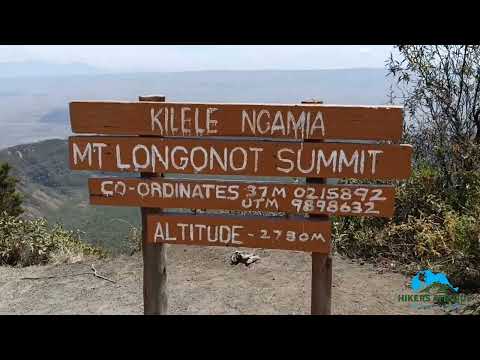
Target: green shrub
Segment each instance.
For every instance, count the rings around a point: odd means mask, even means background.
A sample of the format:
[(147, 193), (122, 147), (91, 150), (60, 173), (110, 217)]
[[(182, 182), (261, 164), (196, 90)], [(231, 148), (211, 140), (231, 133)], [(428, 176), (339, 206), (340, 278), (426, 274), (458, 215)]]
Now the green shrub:
[(22, 198), (20, 194), (16, 191), (16, 187), (18, 180), (10, 175), (11, 168), (8, 163), (0, 163), (0, 213), (5, 212), (13, 216), (17, 216), (23, 213), (23, 210), (21, 206), (22, 202)]
[(337, 251), (353, 258), (359, 258), (376, 262), (387, 260), (398, 269), (410, 274), (425, 268), (447, 273), (451, 281), (464, 288), (480, 288), (480, 174), (473, 172), (456, 172), (456, 190), (444, 188), (442, 176), (437, 170), (424, 165), (418, 166), (409, 180), (398, 185), (396, 189), (396, 209), (393, 219), (369, 218), (339, 218), (335, 223), (335, 246)]
[(83, 256), (89, 255), (100, 256), (105, 254), (102, 251), (88, 245), (81, 241), (80, 237), (78, 232), (70, 231), (65, 230), (59, 223), (50, 227), (45, 219), (24, 220), (4, 213), (0, 215), (0, 265), (23, 266), (51, 263), (52, 262), (72, 262), (77, 260), (81, 260)]

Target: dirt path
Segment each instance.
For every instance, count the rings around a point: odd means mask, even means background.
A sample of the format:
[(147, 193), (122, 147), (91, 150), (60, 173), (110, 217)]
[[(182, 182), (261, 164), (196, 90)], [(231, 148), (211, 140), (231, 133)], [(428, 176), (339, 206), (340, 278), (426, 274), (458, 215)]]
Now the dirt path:
[[(265, 250), (255, 251), (262, 259), (248, 268), (242, 265), (231, 266), (228, 259), (233, 250), (226, 248), (211, 248), (188, 246), (177, 246), (168, 248), (168, 262), (169, 314), (309, 314), (310, 299), (310, 255), (305, 253)], [(65, 265), (34, 266), (25, 268), (0, 267), (0, 314), (143, 314), (142, 285), (142, 264), (140, 256), (122, 256), (116, 258), (93, 262), (99, 273), (116, 281), (115, 284), (96, 278), (92, 275), (64, 276), (90, 271), (90, 262)], [(369, 265), (359, 265), (335, 255), (333, 275), (333, 314), (442, 314), (441, 309), (415, 310), (397, 301), (398, 294), (406, 290), (408, 279), (401, 275), (390, 273), (379, 274)], [(62, 275), (62, 277), (38, 280), (21, 280), (22, 277), (41, 277)]]

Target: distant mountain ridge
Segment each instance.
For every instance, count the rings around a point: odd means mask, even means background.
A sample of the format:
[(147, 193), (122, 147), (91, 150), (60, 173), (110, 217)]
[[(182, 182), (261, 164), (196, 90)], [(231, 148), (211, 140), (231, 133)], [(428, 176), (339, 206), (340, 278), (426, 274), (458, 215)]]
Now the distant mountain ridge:
[(87, 179), (91, 174), (87, 172), (74, 172), (69, 170), (67, 159), (68, 150), (65, 138), (71, 134), (68, 105), (71, 101), (86, 100), (136, 101), (140, 95), (161, 94), (166, 96), (167, 101), (253, 103), (299, 103), (303, 100), (315, 98), (331, 104), (368, 105), (382, 105), (388, 102), (387, 96), (391, 83), (383, 69), (293, 70), (197, 71), (162, 73), (149, 72), (129, 73), (104, 73), (99, 69), (83, 64), (13, 63), (0, 63), (0, 162), (7, 161), (13, 166), (15, 175), (21, 179), (20, 189), (25, 196), (25, 203), (29, 214), (63, 222), (69, 228), (78, 228), (85, 231), (85, 238), (93, 244), (97, 243), (116, 250), (126, 242), (125, 236), (129, 231), (129, 224), (139, 225), (139, 210), (135, 208), (88, 206)]
[(99, 74), (105, 72), (91, 65), (75, 62), (77, 63), (58, 64), (45, 62), (31, 61), (27, 61), (23, 62), (0, 62), (0, 78), (31, 77), (58, 76), (86, 75)]
[[(120, 252), (127, 248), (130, 225), (139, 226), (139, 212), (138, 208), (97, 207), (88, 205), (88, 177), (93, 175), (89, 172), (75, 172), (70, 170), (68, 164), (68, 149), (66, 140), (58, 139), (51, 139), (34, 143), (19, 145), (0, 150), (0, 163), (7, 162), (13, 167), (12, 173), (20, 182), (18, 188), (24, 198), (24, 207), (26, 211), (26, 216), (45, 217), (52, 223), (60, 222), (68, 228), (73, 230), (78, 229), (84, 233), (83, 238), (86, 242), (101, 246), (114, 252)], [(123, 219), (120, 223), (117, 219)]]
[(162, 73), (151, 72), (114, 74), (95, 73), (95, 69), (86, 68), (83, 75), (58, 75), (68, 72), (56, 67), (44, 72), (57, 75), (39, 77), (25, 76), (0, 78), (0, 149), (18, 144), (53, 138), (64, 138), (71, 134), (68, 116), (68, 105), (71, 101), (82, 100), (136, 101), (140, 95), (161, 94), (166, 96), (167, 101), (202, 102), (258, 103), (299, 103), (304, 100), (315, 98), (331, 104), (368, 105), (383, 105), (388, 103), (388, 94), (391, 83), (384, 69), (296, 70), (220, 71), (205, 71)]

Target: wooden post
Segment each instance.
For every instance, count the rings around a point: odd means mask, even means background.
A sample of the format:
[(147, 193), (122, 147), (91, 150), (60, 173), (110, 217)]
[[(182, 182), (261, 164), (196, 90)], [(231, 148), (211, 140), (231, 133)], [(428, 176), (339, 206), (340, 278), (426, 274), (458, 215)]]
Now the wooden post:
[[(312, 257), (311, 286), (311, 315), (331, 315), (332, 272), (332, 259), (330, 254), (326, 255), (313, 252)], [(326, 179), (322, 178), (306, 178), (306, 183), (319, 183), (323, 184), (327, 183)], [(322, 101), (314, 100), (310, 100), (306, 101), (302, 101), (302, 104), (322, 104)], [(329, 216), (327, 215), (320, 215), (310, 214), (309, 216), (328, 220)], [(305, 142), (322, 142), (322, 140), (312, 140), (306, 139)]]
[[(141, 208), (142, 228), (142, 247), (144, 268), (143, 279), (144, 315), (162, 315), (167, 314), (168, 303), (167, 286), (166, 246), (163, 244), (147, 244), (147, 215), (161, 213), (163, 209), (157, 208)], [(166, 96), (139, 96), (139, 101), (147, 101), (164, 102)], [(155, 173), (141, 173), (141, 178), (149, 178), (157, 176)], [(162, 178), (164, 174), (157, 174)]]

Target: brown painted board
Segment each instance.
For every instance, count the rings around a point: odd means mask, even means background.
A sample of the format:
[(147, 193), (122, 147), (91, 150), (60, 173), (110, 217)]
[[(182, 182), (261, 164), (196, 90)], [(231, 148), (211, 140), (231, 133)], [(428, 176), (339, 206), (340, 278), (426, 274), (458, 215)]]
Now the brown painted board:
[(383, 185), (333, 185), (313, 184), (305, 185), (258, 182), (220, 181), (165, 180), (161, 178), (145, 179), (108, 177), (110, 178), (89, 178), (90, 205), (99, 205), (142, 207), (179, 209), (181, 208), (194, 209), (255, 211), (270, 212), (284, 212), (294, 214), (304, 213), (343, 216), (393, 217), (395, 192), (393, 186)]
[(281, 217), (250, 217), (207, 215), (161, 214), (157, 215), (149, 215), (147, 221), (147, 243), (164, 243), (203, 246), (225, 246), (305, 251), (312, 252), (329, 253), (331, 246), (331, 225), (329, 221), (305, 218), (289, 219)]
[(88, 101), (88, 102), (70, 102), (70, 116), (73, 133), (94, 134), (126, 135), (189, 136), (242, 136), (249, 137), (305, 139), (399, 140), (402, 134), (403, 124), (403, 108), (394, 106), (351, 106), (314, 104), (308, 105), (221, 104), (145, 102), (110, 102)]
[(374, 179), (403, 179), (410, 177), (412, 149), (411, 145), (328, 143), (301, 143), (281, 141), (255, 141), (180, 139), (167, 139), (147, 137), (105, 137), (75, 136), (69, 138), (70, 168), (74, 170), (96, 170), (112, 172), (141, 172), (228, 175), (261, 176), (314, 177)]

